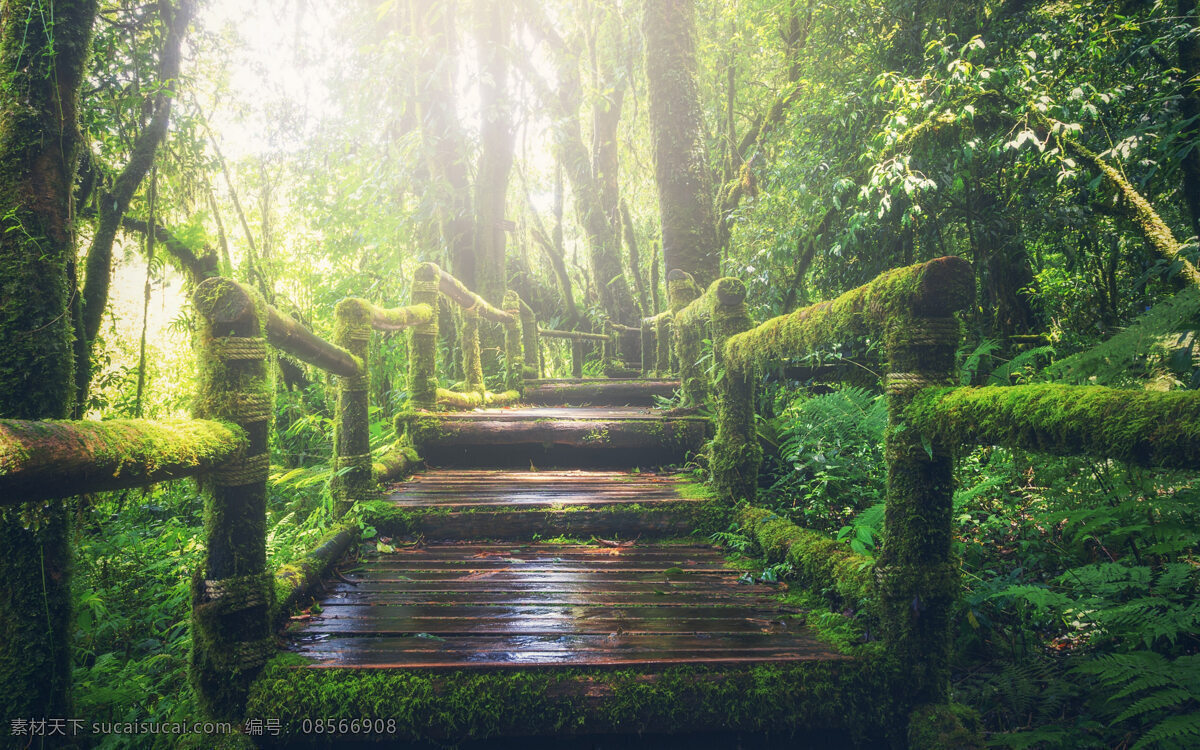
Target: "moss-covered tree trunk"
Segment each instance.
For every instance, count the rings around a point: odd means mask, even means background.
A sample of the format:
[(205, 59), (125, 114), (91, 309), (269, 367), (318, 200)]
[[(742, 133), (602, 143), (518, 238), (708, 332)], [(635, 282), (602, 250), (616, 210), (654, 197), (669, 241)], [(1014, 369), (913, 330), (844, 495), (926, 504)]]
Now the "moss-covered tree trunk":
[(663, 252), (668, 270), (680, 269), (691, 273), (702, 289), (720, 275), (712, 176), (708, 164), (697, 82), (697, 65), (695, 49), (695, 0), (657, 0), (645, 4), (643, 31), (645, 40), (650, 116), (663, 239)]
[[(30, 419), (69, 417), (73, 401), (73, 329), (69, 307), (74, 255), (71, 196), (79, 145), (77, 106), (96, 10), (96, 0), (57, 0), (52, 9), (46, 0), (11, 0), (0, 6), (0, 347), (0, 417)], [(62, 500), (38, 505), (27, 504), (1, 512), (0, 530), (0, 720), (21, 717), (71, 716), (69, 642), (69, 558), (67, 513)]]

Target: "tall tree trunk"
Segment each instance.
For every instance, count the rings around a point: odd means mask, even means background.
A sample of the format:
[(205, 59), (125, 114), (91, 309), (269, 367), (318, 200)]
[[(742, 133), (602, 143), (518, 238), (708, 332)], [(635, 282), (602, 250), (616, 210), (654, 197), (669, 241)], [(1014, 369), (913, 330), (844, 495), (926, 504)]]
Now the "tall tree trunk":
[(691, 273), (701, 285), (707, 285), (720, 274), (712, 178), (708, 163), (697, 83), (697, 65), (695, 51), (695, 0), (657, 0), (645, 4), (643, 27), (645, 41), (650, 116), (663, 239), (663, 252), (668, 269), (680, 269)]
[(440, 218), (442, 237), (452, 274), (473, 291), (478, 287), (477, 260), (474, 255), (474, 214), (472, 207), (467, 140), (458, 117), (455, 93), (456, 41), (453, 21), (456, 15), (456, 3), (451, 0), (435, 3), (413, 0), (410, 10), (413, 26), (413, 39), (423, 46), (417, 64), (417, 105), (436, 197), (435, 201)]
[[(0, 388), (0, 417), (27, 419), (64, 418), (70, 414), (74, 393), (71, 265), (74, 254), (71, 198), (80, 142), (77, 108), (96, 10), (96, 0), (56, 0), (52, 12), (45, 0), (7, 0), (0, 11), (0, 217)], [(68, 526), (64, 502), (13, 507), (0, 515), (0, 719), (6, 727), (14, 717), (71, 717), (69, 652), (70, 598)]]
[(507, 88), (509, 66), (507, 49), (510, 43), (511, 11), (507, 0), (475, 0), (476, 43), (478, 48), (481, 128), (480, 137), (481, 147), (475, 189), (476, 222), (475, 226), (476, 292), (496, 306), (502, 303), (507, 284), (505, 259), (506, 243), (506, 200), (510, 173), (513, 165), (515, 133), (512, 124), (511, 95)]

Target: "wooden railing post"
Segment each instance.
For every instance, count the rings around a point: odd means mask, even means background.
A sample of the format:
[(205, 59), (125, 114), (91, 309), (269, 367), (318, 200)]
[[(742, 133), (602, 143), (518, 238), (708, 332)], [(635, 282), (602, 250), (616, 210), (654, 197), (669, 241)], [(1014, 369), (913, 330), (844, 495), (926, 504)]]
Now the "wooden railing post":
[(466, 391), (477, 393), (482, 397), (486, 390), (482, 364), (479, 325), (479, 315), (475, 307), (462, 309), (462, 324), (459, 344), (462, 348), (462, 358)]
[(522, 300), (520, 304), (520, 317), (522, 344), (524, 355), (524, 369), (523, 376), (527, 378), (541, 378), (540, 350), (537, 317), (531, 307)]
[(643, 377), (650, 377), (655, 372), (655, 330), (649, 318), (641, 318), (641, 336), (640, 340), (641, 346), (641, 373)]
[(682, 325), (678, 319), (678, 314), (701, 294), (691, 274), (674, 268), (668, 275), (668, 296), (671, 310), (676, 317), (674, 324), (674, 348), (677, 356), (684, 404), (692, 407), (703, 401), (705, 389), (699, 362), (703, 333), (698, 326)]
[(204, 484), (206, 547), (202, 569), (195, 572), (192, 584), (192, 649), (189, 673), (203, 708), (213, 717), (228, 720), (241, 717), (250, 684), (276, 647), (268, 619), (274, 591), (272, 577), (266, 572), (266, 488), (269, 466), (267, 435), (273, 408), (273, 389), (266, 370), (266, 304), (257, 293), (225, 278), (212, 278), (197, 286), (194, 303), (200, 318), (199, 340), (200, 374), (194, 416), (232, 422), (244, 430), (248, 440), (245, 455), (214, 470)]
[(584, 344), (583, 340), (571, 339), (569, 344), (571, 352), (572, 378), (583, 378), (583, 363), (585, 355)]
[(741, 363), (724, 353), (729, 338), (753, 327), (745, 303), (746, 289), (744, 283), (735, 278), (725, 277), (716, 282), (712, 313), (712, 329), (713, 349), (721, 373), (715, 384), (717, 392), (716, 429), (710, 457), (714, 485), (720, 497), (730, 501), (754, 501), (761, 453), (754, 422), (754, 363)]
[(953, 457), (948, 446), (940, 442), (926, 443), (917, 429), (905, 423), (904, 411), (919, 390), (951, 383), (960, 333), (954, 312), (965, 308), (974, 292), (974, 280), (967, 263), (954, 259), (931, 271), (921, 295), (917, 295), (910, 311), (894, 313), (884, 326), (887, 363), (885, 383), (889, 420), (885, 443), (888, 477), (885, 542), (876, 564), (876, 578), (880, 600), (882, 637), (904, 681), (905, 698), (913, 705), (945, 702), (949, 688), (950, 613), (960, 585), (958, 568), (952, 552)]
[(525, 355), (523, 351), (521, 311), (521, 300), (516, 290), (508, 290), (505, 294), (503, 300), (503, 309), (510, 317), (504, 324), (505, 366), (505, 389), (519, 392), (523, 390), (523, 377), (522, 372), (525, 365)]
[(344, 516), (357, 500), (366, 498), (372, 484), (372, 465), (369, 440), (369, 395), (370, 381), (368, 363), (370, 340), (372, 332), (370, 310), (359, 299), (345, 299), (335, 307), (335, 330), (334, 343), (347, 351), (357, 360), (358, 371), (355, 375), (338, 377), (337, 409), (334, 427), (335, 476), (331, 484), (336, 516)]
[(434, 410), (437, 403), (437, 361), (439, 270), (433, 263), (424, 263), (415, 272), (411, 298), (412, 305), (427, 304), (432, 308), (433, 314), (428, 321), (415, 326), (411, 329), (410, 344), (410, 368), (409, 385), (410, 399), (415, 409)]
[(656, 323), (655, 342), (656, 350), (655, 355), (655, 368), (659, 376), (666, 376), (672, 372), (671, 361), (671, 342), (673, 337), (672, 320), (671, 315), (660, 315)]

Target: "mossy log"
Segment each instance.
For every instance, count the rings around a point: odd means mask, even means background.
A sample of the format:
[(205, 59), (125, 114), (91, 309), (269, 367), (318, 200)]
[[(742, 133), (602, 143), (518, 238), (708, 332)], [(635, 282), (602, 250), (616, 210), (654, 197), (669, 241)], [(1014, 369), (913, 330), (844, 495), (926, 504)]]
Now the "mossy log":
[(344, 554), (349, 547), (358, 541), (360, 533), (358, 524), (341, 524), (327, 533), (313, 550), (300, 558), (279, 568), (275, 573), (275, 604), (272, 609), (271, 620), (276, 627), (281, 626), (292, 610), (321, 586), (321, 579)]
[[(285, 315), (270, 305), (264, 305), (262, 312), (264, 317), (266, 337), (270, 344), (302, 361), (337, 375), (350, 376), (356, 375), (362, 364), (347, 351), (318, 337), (294, 319)], [(229, 323), (241, 320), (253, 312), (252, 296), (249, 290), (237, 281), (226, 278), (221, 280), (225, 288), (238, 291), (220, 295), (218, 305), (213, 310), (214, 322)]]
[(437, 402), (438, 406), (452, 409), (465, 410), (489, 406), (505, 406), (518, 402), (521, 398), (521, 394), (517, 391), (513, 390), (496, 393), (487, 390), (461, 392), (442, 388), (437, 388)]
[(439, 331), (439, 321), (436, 312), (439, 299), (440, 270), (436, 265), (428, 263), (419, 266), (414, 276), (411, 299), (414, 305), (428, 305), (435, 313), (428, 320), (410, 329), (409, 364), (409, 393), (414, 407), (420, 409), (432, 409), (436, 406), (438, 385), (437, 366), (437, 342)]
[(974, 276), (969, 264), (960, 258), (949, 256), (885, 272), (869, 283), (848, 292), (831, 301), (822, 302), (767, 321), (748, 331), (733, 337), (726, 349), (726, 355), (744, 363), (753, 361), (762, 364), (796, 358), (847, 341), (856, 336), (882, 336), (887, 324), (897, 319), (946, 317), (963, 308), (974, 295)]
[(766, 509), (745, 506), (735, 513), (734, 521), (758, 546), (768, 563), (791, 563), (798, 578), (805, 586), (827, 598), (833, 606), (859, 608), (871, 602), (874, 596), (872, 559), (855, 553), (846, 545), (816, 531), (802, 528)]
[(247, 433), (245, 456), (221, 465), (204, 482), (205, 553), (202, 567), (194, 573), (192, 584), (192, 649), (189, 674), (202, 708), (211, 717), (231, 721), (242, 717), (247, 689), (262, 665), (276, 650), (268, 619), (275, 589), (266, 570), (266, 489), (269, 461), (267, 434), (273, 410), (274, 390), (266, 369), (267, 342), (264, 338), (268, 305), (257, 292), (223, 278), (212, 278), (197, 286), (193, 298), (200, 322), (198, 336), (200, 364), (194, 412), (198, 418), (232, 421)]
[(1155, 392), (1091, 386), (1039, 384), (1033, 385), (926, 389), (917, 395), (904, 414), (912, 425), (934, 441), (954, 445), (962, 443), (1006, 446), (1061, 455), (1085, 455), (1122, 460), (1141, 465), (1175, 468), (1197, 468), (1200, 464), (1200, 391)]
[(247, 444), (247, 434), (237, 426), (222, 422), (198, 420), (171, 422), (157, 422), (146, 420), (113, 420), (104, 422), (0, 420), (0, 505), (70, 496), (83, 493), (137, 487), (203, 473), (227, 460), (239, 457)]
[(520, 319), (522, 343), (524, 358), (524, 368), (526, 377), (541, 377), (540, 346), (538, 339), (538, 328), (536, 315), (525, 301), (520, 300)]
[(397, 442), (372, 459), (372, 482), (378, 483), (394, 481), (405, 476), (416, 468), (421, 460), (415, 450), (410, 446)]

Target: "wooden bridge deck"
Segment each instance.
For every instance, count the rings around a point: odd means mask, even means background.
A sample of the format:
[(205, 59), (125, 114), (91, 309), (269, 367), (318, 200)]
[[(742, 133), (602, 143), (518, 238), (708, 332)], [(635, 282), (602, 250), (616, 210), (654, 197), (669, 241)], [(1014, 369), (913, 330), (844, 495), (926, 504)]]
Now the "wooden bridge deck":
[[(646, 471), (634, 468), (681, 462), (700, 446), (707, 432), (707, 420), (668, 418), (643, 407), (593, 405), (588, 408), (536, 407), (424, 416), (418, 451), (434, 466), (394, 488), (389, 510), (372, 521), (380, 533), (329, 583), (318, 608), (293, 620), (286, 632), (290, 650), (307, 658), (303, 675), (326, 676), (363, 690), (353, 709), (367, 716), (407, 711), (402, 694), (379, 695), (374, 678), (429, 679), (433, 691), (429, 711), (446, 711), (437, 695), (451, 694), (466, 670), (481, 679), (479, 691), (496, 696), (485, 733), (517, 737), (590, 731), (621, 733), (660, 727), (675, 731), (787, 728), (794, 733), (793, 704), (749, 701), (746, 715), (735, 720), (698, 703), (712, 684), (755, 686), (765, 664), (807, 686), (807, 679), (836, 690), (853, 688), (858, 663), (812, 636), (797, 611), (781, 604), (782, 587), (752, 582), (701, 536), (689, 536), (713, 505), (672, 470)], [(560, 682), (536, 704), (548, 716), (572, 716), (570, 726), (527, 724), (521, 713), (534, 710), (511, 691), (526, 669)], [(643, 692), (661, 680), (684, 679), (685, 706), (671, 702), (630, 712), (611, 679)], [(846, 732), (844, 712), (796, 686), (818, 731)], [(593, 456), (607, 451), (599, 470)]]
[(313, 659), (313, 667), (472, 668), (702, 664), (718, 665), (843, 658), (788, 622), (790, 613), (775, 603), (771, 586), (739, 584), (740, 572), (726, 567), (722, 555), (711, 547), (654, 545), (614, 548), (591, 544), (494, 544), (448, 543), (379, 554), (330, 590), (319, 615), (295, 624), (290, 631), (294, 650)]
[[(391, 540), (394, 551), (368, 553), (321, 601), (320, 613), (294, 623), (289, 630), (293, 650), (311, 658), (315, 667), (459, 668), (604, 665), (735, 664), (841, 658), (806, 633), (776, 601), (777, 588), (740, 582), (742, 571), (729, 567), (720, 551), (711, 546), (630, 538), (645, 530), (609, 513), (605, 533), (627, 541), (551, 544), (526, 541), (401, 543)], [(467, 525), (476, 537), (513, 537), (514, 521), (551, 508), (571, 519), (596, 508), (636, 504), (641, 512), (700, 503), (680, 496), (678, 478), (670, 474), (585, 470), (527, 471), (466, 469), (439, 469), (417, 474), (388, 500), (398, 508), (429, 511), (435, 529)]]

